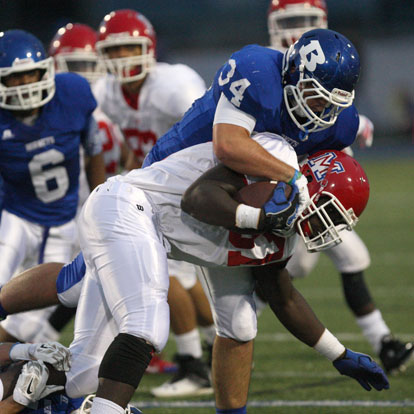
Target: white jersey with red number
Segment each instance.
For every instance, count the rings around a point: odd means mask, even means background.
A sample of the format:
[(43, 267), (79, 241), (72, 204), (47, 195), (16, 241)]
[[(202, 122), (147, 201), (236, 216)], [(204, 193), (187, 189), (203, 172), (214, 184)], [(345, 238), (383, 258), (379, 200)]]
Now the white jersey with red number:
[(112, 122), (106, 114), (98, 107), (93, 113), (99, 129), (102, 142), (103, 152), (106, 174), (107, 178), (119, 173), (121, 153), (121, 148), (124, 141), (123, 135), (118, 125)]
[[(132, 171), (125, 176), (118, 176), (111, 179), (128, 183), (138, 188), (143, 189), (153, 205), (157, 223), (162, 234), (171, 246), (170, 258), (188, 261), (195, 264), (209, 266), (243, 266), (256, 265), (285, 260), (291, 256), (296, 240), (296, 236), (287, 239), (265, 234), (255, 235), (243, 235), (232, 232), (222, 227), (214, 226), (203, 223), (182, 212), (180, 207), (181, 197), (189, 186), (203, 173), (218, 163), (213, 154), (212, 142), (208, 142), (188, 148), (171, 155), (161, 162), (157, 162), (146, 168)], [(296, 169), (299, 169), (295, 151), (284, 139), (274, 134), (263, 133), (257, 135), (253, 138), (276, 157), (287, 163)], [(246, 177), (248, 182), (258, 181), (253, 177)]]
[(93, 87), (94, 94), (102, 111), (116, 124), (120, 127), (127, 143), (141, 162), (160, 136), (164, 134), (175, 123), (180, 120), (193, 101), (202, 96), (206, 89), (204, 81), (196, 72), (186, 65), (178, 64), (157, 63), (155, 67), (148, 75), (139, 93), (137, 109), (132, 108), (126, 101), (119, 83), (114, 76), (109, 74), (98, 80)]

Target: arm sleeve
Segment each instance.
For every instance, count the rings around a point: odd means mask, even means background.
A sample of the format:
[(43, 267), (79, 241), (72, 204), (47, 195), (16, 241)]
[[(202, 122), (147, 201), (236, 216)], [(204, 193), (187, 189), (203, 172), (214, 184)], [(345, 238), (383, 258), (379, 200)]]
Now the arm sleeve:
[(244, 128), (249, 131), (250, 135), (253, 131), (256, 123), (256, 119), (252, 116), (237, 108), (229, 102), (225, 95), (222, 93), (218, 102), (216, 110), (213, 124), (223, 123), (236, 125)]
[(89, 118), (88, 127), (83, 131), (82, 136), (82, 144), (85, 150), (86, 155), (91, 156), (97, 155), (102, 152), (102, 148), (103, 144), (101, 135), (96, 121), (92, 113)]

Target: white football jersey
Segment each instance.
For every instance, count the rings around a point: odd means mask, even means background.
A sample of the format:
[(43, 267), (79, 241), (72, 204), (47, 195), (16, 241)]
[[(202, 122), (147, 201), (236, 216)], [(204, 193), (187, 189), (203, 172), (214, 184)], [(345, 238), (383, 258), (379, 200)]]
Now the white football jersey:
[(167, 132), (173, 124), (180, 120), (186, 111), (196, 99), (202, 96), (206, 89), (204, 81), (196, 72), (186, 65), (178, 64), (157, 63), (153, 70), (149, 73), (139, 93), (137, 109), (132, 108), (126, 101), (119, 83), (114, 76), (109, 74), (98, 80), (93, 86), (93, 91), (100, 108), (111, 120), (121, 128), (127, 143), (141, 162), (160, 136)]
[(105, 113), (98, 106), (94, 112), (94, 117), (98, 125), (100, 136), (102, 143), (106, 175), (108, 177), (112, 176), (118, 173), (120, 168), (121, 148), (124, 141), (123, 135), (117, 124), (113, 123)]
[[(213, 153), (212, 141), (187, 148), (171, 155), (161, 162), (157, 162), (146, 168), (132, 171), (125, 176), (119, 176), (109, 179), (123, 181), (144, 190), (153, 205), (156, 219), (160, 230), (171, 246), (169, 258), (188, 261), (195, 264), (207, 266), (243, 266), (256, 265), (285, 260), (292, 254), (296, 240), (296, 236), (288, 238), (280, 238), (273, 235), (243, 235), (228, 230), (222, 227), (209, 225), (193, 218), (181, 210), (180, 204), (182, 196), (188, 187), (207, 170), (215, 166), (218, 162)], [(257, 135), (253, 138), (276, 157), (280, 159), (297, 169), (299, 168), (295, 151), (284, 139), (274, 134), (263, 133)], [(256, 177), (246, 177), (248, 182), (258, 181)]]

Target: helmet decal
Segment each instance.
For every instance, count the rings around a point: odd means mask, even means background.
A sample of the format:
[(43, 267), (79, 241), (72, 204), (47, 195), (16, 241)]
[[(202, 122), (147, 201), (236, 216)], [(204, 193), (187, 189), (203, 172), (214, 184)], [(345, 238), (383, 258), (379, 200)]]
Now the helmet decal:
[(336, 174), (343, 173), (345, 170), (343, 164), (339, 161), (334, 161), (338, 156), (333, 152), (327, 152), (319, 156), (314, 157), (308, 161), (308, 163), (312, 170), (314, 174), (315, 178), (318, 182), (322, 181), (325, 177), (329, 169), (329, 173), (338, 173)]
[[(312, 40), (308, 45), (304, 45), (299, 49), (299, 53), (301, 57), (306, 69), (311, 72), (315, 71), (317, 64), (323, 64), (325, 61), (325, 55), (318, 40)], [(309, 55), (309, 60), (308, 58)]]

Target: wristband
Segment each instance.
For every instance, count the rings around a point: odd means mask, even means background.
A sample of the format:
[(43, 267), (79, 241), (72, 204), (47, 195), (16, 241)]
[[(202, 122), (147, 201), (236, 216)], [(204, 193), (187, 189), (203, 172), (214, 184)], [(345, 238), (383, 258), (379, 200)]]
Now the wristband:
[(295, 172), (293, 176), (287, 183), (288, 184), (292, 186), (293, 186), (298, 179), (302, 176), (302, 173), (300, 171), (296, 170), (295, 170)]
[(239, 204), (236, 210), (235, 223), (236, 227), (244, 229), (242, 228), (258, 229), (259, 221), (261, 213), (261, 209), (252, 207), (244, 204)]
[(10, 360), (14, 361), (21, 360), (30, 360), (32, 359), (30, 355), (30, 348), (33, 344), (23, 344), (16, 342), (11, 348), (9, 352), (9, 356)]
[(333, 334), (327, 329), (325, 330), (314, 347), (313, 348), (321, 354), (331, 361), (335, 360), (343, 354), (345, 350), (345, 348)]

